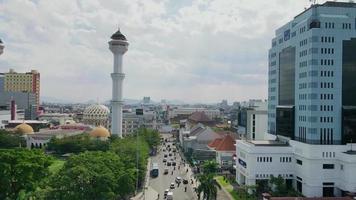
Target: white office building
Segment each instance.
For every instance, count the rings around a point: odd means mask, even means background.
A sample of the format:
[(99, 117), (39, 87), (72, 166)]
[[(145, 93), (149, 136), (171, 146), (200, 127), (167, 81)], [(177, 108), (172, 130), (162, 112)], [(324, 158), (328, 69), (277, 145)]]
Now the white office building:
[(343, 196), (350, 192), (356, 192), (356, 151), (352, 150), (351, 143), (356, 141), (356, 71), (356, 3), (348, 2), (325, 2), (327, 3), (313, 5), (298, 15), (292, 20), (277, 30), (275, 36), (272, 40), (272, 47), (269, 51), (268, 132), (277, 138), (273, 141), (237, 141), (237, 182), (250, 185), (267, 181), (271, 175), (284, 177), (290, 185), (307, 197), (322, 196)]

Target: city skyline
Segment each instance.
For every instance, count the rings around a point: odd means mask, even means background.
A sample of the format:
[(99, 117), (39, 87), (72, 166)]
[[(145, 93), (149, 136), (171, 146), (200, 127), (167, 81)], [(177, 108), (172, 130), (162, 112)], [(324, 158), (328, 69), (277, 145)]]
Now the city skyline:
[(267, 52), (271, 45), (269, 40), (278, 26), (289, 21), (301, 10), (311, 4), (307, 1), (278, 1), (258, 2), (225, 0), (199, 1), (181, 1), (177, 2), (169, 1), (53, 1), (49, 3), (41, 0), (33, 1), (14, 0), (16, 1), (0, 1), (0, 20), (3, 25), (0, 29), (0, 37), (6, 46), (0, 62), (1, 71), (5, 72), (12, 68), (19, 72), (35, 69), (41, 73), (42, 85), (41, 83), (42, 96), (78, 102), (98, 99), (102, 101), (109, 100), (111, 95), (111, 82), (112, 58), (107, 43), (118, 25), (129, 40), (131, 47), (125, 59), (124, 67), (127, 74), (125, 81), (124, 98), (137, 99), (148, 96), (157, 101), (161, 99), (173, 99), (205, 103), (220, 102), (222, 98), (232, 102), (254, 98), (267, 99)]

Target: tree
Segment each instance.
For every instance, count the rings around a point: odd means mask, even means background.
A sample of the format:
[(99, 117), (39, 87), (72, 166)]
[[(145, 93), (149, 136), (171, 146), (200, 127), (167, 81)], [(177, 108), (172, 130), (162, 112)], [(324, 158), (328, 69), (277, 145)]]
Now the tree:
[(135, 171), (124, 163), (119, 156), (112, 152), (87, 152), (72, 156), (65, 164), (62, 170), (50, 180), (50, 184), (51, 190), (48, 192), (47, 199), (86, 199), (90, 200), (103, 199), (125, 199), (128, 195), (133, 193), (135, 189)]
[(109, 148), (110, 141), (103, 141), (91, 138), (89, 135), (84, 133), (79, 135), (65, 137), (63, 138), (52, 138), (48, 144), (47, 145), (47, 149), (53, 151), (54, 151), (59, 154), (72, 153), (78, 153), (88, 151), (107, 151)]
[(19, 134), (15, 134), (11, 132), (3, 130), (0, 130), (0, 149), (5, 149), (21, 147), (26, 147), (26, 142), (24, 138), (20, 135)]
[(138, 130), (139, 135), (143, 136), (144, 139), (148, 144), (150, 148), (156, 148), (160, 143), (160, 135), (158, 131), (150, 129), (143, 128)]
[(0, 199), (17, 199), (21, 193), (22, 194), (34, 191), (39, 184), (41, 180), (48, 176), (49, 172), (48, 167), (52, 162), (52, 158), (46, 155), (40, 150), (33, 150), (23, 149), (17, 148), (19, 149), (4, 149), (0, 150)]
[(198, 176), (200, 184), (197, 188), (197, 191), (199, 195), (202, 191), (203, 193), (203, 199), (210, 200), (215, 200), (217, 197), (217, 190), (220, 189), (221, 189), (221, 187), (215, 179), (213, 174), (206, 174)]
[(273, 176), (272, 175), (269, 182), (270, 184), (270, 189), (272, 196), (280, 197), (287, 196), (301, 196), (301, 194), (296, 191), (292, 188), (289, 188), (286, 183), (285, 178), (284, 180), (282, 176), (275, 177)]
[(205, 161), (203, 164), (203, 172), (209, 174), (216, 174), (218, 169), (218, 165), (219, 166), (217, 162), (213, 160), (209, 160), (211, 161)]
[[(127, 137), (119, 139), (116, 140), (111, 143), (110, 148), (111, 151), (116, 153), (122, 160), (125, 164), (128, 167), (132, 169), (136, 169), (136, 165), (138, 160), (138, 176), (139, 186), (140, 186), (145, 176), (145, 175), (147, 168), (147, 162), (149, 151), (149, 147), (147, 143), (143, 138), (144, 137), (139, 137), (138, 139), (134, 136), (127, 136)], [(137, 157), (138, 155), (138, 159), (137, 161)]]

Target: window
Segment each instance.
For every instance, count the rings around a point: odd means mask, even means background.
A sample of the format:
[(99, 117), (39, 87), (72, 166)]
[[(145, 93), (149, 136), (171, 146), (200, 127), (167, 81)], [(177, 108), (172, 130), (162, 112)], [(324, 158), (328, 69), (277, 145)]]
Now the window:
[(340, 166), (340, 170), (343, 171), (344, 169), (344, 167), (342, 163)]
[(300, 165), (302, 165), (302, 161), (298, 159), (296, 159), (296, 163)]
[(323, 164), (323, 169), (334, 169), (334, 164)]

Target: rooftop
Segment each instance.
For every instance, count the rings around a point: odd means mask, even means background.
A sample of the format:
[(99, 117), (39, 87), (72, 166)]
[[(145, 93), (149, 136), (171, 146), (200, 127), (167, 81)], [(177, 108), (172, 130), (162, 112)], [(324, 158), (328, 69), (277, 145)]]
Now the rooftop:
[(120, 32), (120, 29), (118, 29), (117, 32), (114, 33), (111, 37), (111, 39), (116, 40), (122, 40), (126, 41), (127, 40), (125, 36)]
[(289, 144), (284, 142), (273, 140), (253, 140), (249, 141), (246, 141), (256, 146), (289, 146)]
[(204, 111), (197, 111), (193, 113), (192, 113), (190, 117), (189, 116), (189, 120), (191, 120), (197, 122), (212, 122), (212, 119), (211, 119), (206, 115)]
[(350, 8), (356, 8), (356, 3), (352, 2), (340, 2), (332, 1), (328, 1), (323, 4), (316, 4), (311, 6), (307, 9), (302, 12), (293, 18), (296, 18), (301, 15), (303, 14), (312, 8), (321, 7), (333, 7)]

